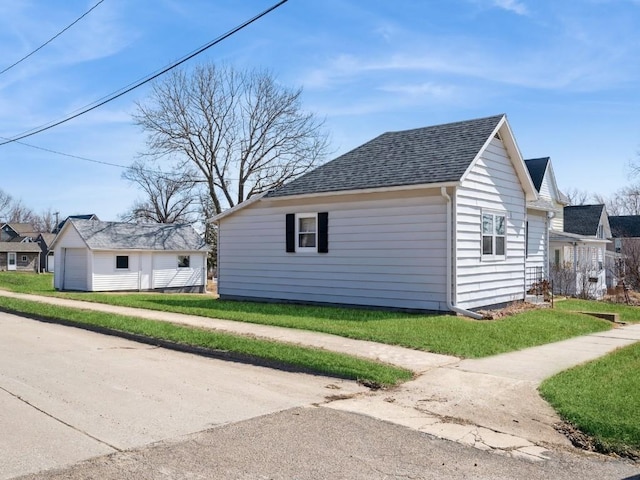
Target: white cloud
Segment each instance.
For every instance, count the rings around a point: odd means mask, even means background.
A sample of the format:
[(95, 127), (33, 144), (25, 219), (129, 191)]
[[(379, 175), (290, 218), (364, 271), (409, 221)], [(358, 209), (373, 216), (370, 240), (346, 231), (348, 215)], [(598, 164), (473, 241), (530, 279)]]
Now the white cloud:
[(398, 83), (381, 86), (378, 90), (391, 93), (399, 94), (412, 97), (427, 97), (435, 99), (445, 99), (450, 98), (454, 95), (455, 88), (450, 85), (444, 85), (433, 82), (421, 82), (423, 83), (399, 84)]
[(519, 15), (526, 15), (529, 13), (527, 8), (525, 4), (517, 0), (493, 0), (493, 5), (496, 7), (515, 13)]

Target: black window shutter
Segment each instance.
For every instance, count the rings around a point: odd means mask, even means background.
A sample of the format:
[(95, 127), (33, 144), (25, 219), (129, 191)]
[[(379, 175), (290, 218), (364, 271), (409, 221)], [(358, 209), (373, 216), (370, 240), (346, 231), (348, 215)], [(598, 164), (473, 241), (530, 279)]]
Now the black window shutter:
[(286, 252), (295, 252), (295, 214), (286, 214)]
[(328, 212), (319, 212), (318, 215), (318, 253), (328, 253)]

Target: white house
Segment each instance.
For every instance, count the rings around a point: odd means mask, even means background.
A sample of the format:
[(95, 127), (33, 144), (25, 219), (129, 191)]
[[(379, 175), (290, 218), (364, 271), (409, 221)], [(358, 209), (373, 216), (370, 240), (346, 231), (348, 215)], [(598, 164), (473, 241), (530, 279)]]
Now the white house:
[(51, 246), (55, 256), (54, 287), (58, 290), (93, 291), (149, 291), (153, 290), (168, 291), (205, 292), (206, 287), (206, 261), (208, 249), (200, 235), (190, 225), (164, 224), (135, 224), (70, 218), (64, 225)]
[(561, 232), (563, 228), (563, 210), (568, 202), (567, 198), (558, 188), (551, 162), (549, 157), (524, 160), (535, 188), (538, 193), (538, 199), (527, 202), (527, 250), (526, 254), (527, 274), (527, 288), (532, 289), (532, 293), (536, 293), (535, 285), (540, 286), (543, 280), (548, 280), (550, 275), (549, 240), (550, 232), (555, 231)]
[(504, 114), (490, 117), (405, 131), (386, 133), (295, 180), (281, 188), (253, 198), (211, 219), (218, 224), (218, 292), (222, 298), (355, 305), (456, 312), (478, 317), (470, 310), (523, 299), (526, 293), (526, 237), (527, 203), (537, 200), (536, 191)]
[[(590, 205), (566, 206), (563, 210), (563, 232), (554, 231), (550, 233), (550, 250), (554, 253), (551, 262), (554, 270), (555, 282), (563, 282), (562, 289), (559, 293), (584, 296), (596, 298), (602, 298), (606, 292), (607, 286), (607, 251), (606, 246), (612, 236), (605, 205)], [(608, 281), (615, 285), (616, 279), (612, 277)]]

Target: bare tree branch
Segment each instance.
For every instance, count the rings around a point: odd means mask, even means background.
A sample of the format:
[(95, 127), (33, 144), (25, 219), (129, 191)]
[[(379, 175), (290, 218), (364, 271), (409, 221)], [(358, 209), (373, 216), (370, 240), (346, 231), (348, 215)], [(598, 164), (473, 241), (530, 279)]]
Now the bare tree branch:
[(192, 171), (184, 171), (180, 174), (176, 172), (172, 173), (164, 173), (156, 168), (151, 168), (141, 160), (137, 160), (122, 174), (123, 178), (136, 185), (142, 190), (143, 198), (138, 200), (134, 204), (121, 218), (126, 221), (162, 223), (190, 223), (194, 221), (197, 210), (196, 198), (193, 193), (195, 183)]
[(196, 181), (204, 185), (210, 199), (211, 213), (216, 214), (254, 195), (281, 185), (312, 169), (325, 157), (328, 147), (328, 136), (323, 130), (323, 122), (302, 110), (301, 99), (302, 91), (287, 89), (278, 84), (272, 75), (264, 71), (241, 71), (227, 65), (217, 66), (209, 64), (197, 67), (189, 74), (184, 71), (175, 71), (163, 81), (153, 85), (150, 97), (145, 103), (138, 103), (134, 119), (147, 133), (147, 154), (153, 156), (174, 155), (180, 160), (179, 169), (189, 168), (198, 173)]

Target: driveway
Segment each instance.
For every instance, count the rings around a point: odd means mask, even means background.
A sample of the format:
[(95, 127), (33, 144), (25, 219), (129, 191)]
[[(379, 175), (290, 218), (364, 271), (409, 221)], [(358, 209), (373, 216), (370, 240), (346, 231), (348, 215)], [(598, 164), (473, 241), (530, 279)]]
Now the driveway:
[(89, 458), (121, 451), (168, 439), (174, 439), (210, 428), (296, 407), (325, 402), (326, 397), (338, 394), (350, 394), (363, 391), (356, 383), (217, 360), (153, 347), (73, 328), (39, 322), (0, 312), (0, 471), (0, 479), (71, 464)]

